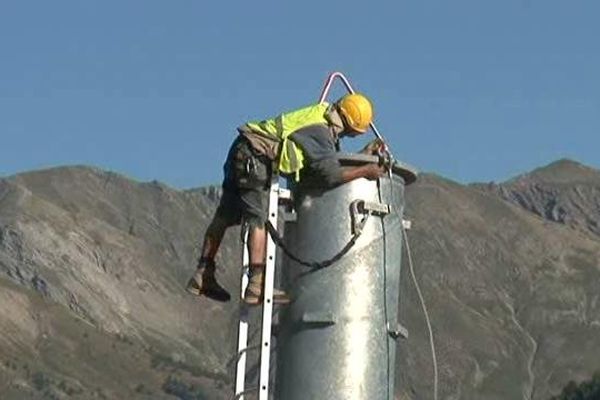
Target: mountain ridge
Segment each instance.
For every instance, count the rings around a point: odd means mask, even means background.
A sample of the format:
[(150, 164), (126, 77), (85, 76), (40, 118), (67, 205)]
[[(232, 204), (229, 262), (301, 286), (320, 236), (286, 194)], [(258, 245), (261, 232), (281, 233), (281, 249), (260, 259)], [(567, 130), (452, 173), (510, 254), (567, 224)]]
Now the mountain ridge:
[[(28, 398), (184, 399), (229, 399), (232, 385), (238, 299), (224, 305), (186, 295), (182, 287), (194, 267), (201, 238), (221, 194), (219, 186), (178, 190), (156, 182), (135, 182), (120, 174), (84, 167), (58, 168), (0, 178), (0, 299), (7, 305), (0, 317), (1, 338), (14, 338), (0, 342), (0, 389), (10, 394), (8, 400)], [(496, 184), (464, 185), (433, 174), (425, 174), (406, 190), (406, 217), (413, 221), (413, 229), (408, 233), (422, 287), (432, 316), (440, 366), (440, 393), (446, 398), (467, 399), (548, 398), (570, 380), (588, 378), (597, 366), (595, 348), (600, 345), (600, 301), (597, 284), (600, 273), (600, 239), (587, 220), (600, 217), (600, 209), (594, 208), (595, 170), (584, 166), (586, 180), (576, 179), (571, 186), (565, 178), (569, 173), (580, 174), (577, 163), (562, 160), (517, 180)], [(400, 320), (412, 331), (410, 337), (399, 345), (397, 396), (403, 399), (426, 398), (430, 394), (431, 371), (429, 346), (415, 291), (403, 267)], [(228, 232), (218, 259), (220, 280), (234, 294), (239, 292), (239, 229)], [(562, 176), (558, 184), (543, 177), (550, 173)], [(550, 204), (563, 210), (556, 214)]]

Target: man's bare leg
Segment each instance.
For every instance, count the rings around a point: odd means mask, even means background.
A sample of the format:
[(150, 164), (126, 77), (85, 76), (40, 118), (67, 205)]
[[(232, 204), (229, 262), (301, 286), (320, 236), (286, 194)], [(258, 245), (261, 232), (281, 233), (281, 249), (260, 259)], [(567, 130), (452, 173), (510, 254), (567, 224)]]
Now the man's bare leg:
[[(263, 300), (264, 280), (264, 275), (266, 258), (267, 238), (267, 232), (265, 226), (261, 227), (250, 227), (248, 241), (248, 246), (250, 265), (250, 280), (244, 296), (244, 300), (247, 304), (254, 305), (260, 304)], [(286, 293), (278, 289), (274, 289), (273, 298), (275, 304), (288, 304), (290, 300)]]
[(216, 216), (209, 226), (205, 235), (200, 259), (195, 273), (189, 281), (187, 285), (187, 291), (196, 295), (204, 295), (218, 301), (229, 301), (231, 297), (229, 293), (216, 281), (215, 272), (216, 267), (214, 261), (227, 227), (225, 223)]
[(226, 229), (222, 229), (218, 230), (214, 230), (213, 232), (207, 231), (204, 240), (201, 255), (202, 259), (210, 260), (214, 260), (218, 251), (224, 235)]
[(248, 245), (249, 257), (250, 265), (264, 265), (266, 261), (266, 243), (267, 245), (266, 228), (264, 227), (250, 227), (249, 232)]

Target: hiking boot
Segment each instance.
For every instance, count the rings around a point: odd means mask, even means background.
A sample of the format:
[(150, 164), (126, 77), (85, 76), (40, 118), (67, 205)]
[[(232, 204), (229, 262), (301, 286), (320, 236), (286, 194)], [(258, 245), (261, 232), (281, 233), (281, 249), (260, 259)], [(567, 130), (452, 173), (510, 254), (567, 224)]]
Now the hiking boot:
[[(252, 306), (261, 304), (264, 299), (264, 295), (263, 291), (264, 285), (264, 273), (259, 269), (260, 272), (251, 269), (251, 275), (248, 284), (244, 293), (243, 301), (248, 305)], [(277, 305), (286, 305), (292, 301), (284, 291), (274, 288), (273, 291), (273, 303)]]
[[(263, 298), (262, 288), (258, 288), (249, 285), (246, 289), (243, 300), (247, 305), (253, 306), (262, 304)], [(273, 303), (276, 305), (285, 305), (290, 304), (291, 300), (285, 291), (273, 288)]]
[(231, 296), (217, 281), (215, 275), (215, 264), (212, 262), (200, 262), (196, 271), (192, 278), (187, 282), (186, 290), (190, 293), (199, 296), (203, 295), (214, 300), (222, 302), (226, 302), (230, 300)]

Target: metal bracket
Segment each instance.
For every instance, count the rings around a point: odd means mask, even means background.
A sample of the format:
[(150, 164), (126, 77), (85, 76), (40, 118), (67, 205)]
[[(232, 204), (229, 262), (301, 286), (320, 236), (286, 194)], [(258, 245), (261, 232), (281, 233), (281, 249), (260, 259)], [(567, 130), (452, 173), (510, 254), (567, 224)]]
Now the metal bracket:
[(283, 221), (286, 222), (296, 222), (297, 220), (297, 213), (295, 212), (283, 212), (282, 215)]
[[(381, 216), (385, 216), (391, 212), (391, 207), (387, 204), (383, 204), (374, 202), (370, 202), (362, 200), (355, 200), (351, 203), (350, 207), (352, 222), (352, 230), (353, 234), (360, 234), (366, 223), (368, 216), (372, 215)], [(358, 217), (359, 213), (366, 216), (360, 219)]]
[(305, 312), (302, 314), (301, 321), (304, 323), (317, 326), (327, 326), (334, 325), (336, 322), (334, 317), (331, 313), (327, 312), (319, 311), (314, 311), (312, 312)]
[(283, 188), (279, 188), (278, 191), (278, 198), (280, 203), (283, 202), (290, 202), (293, 200), (291, 190)]
[(389, 323), (388, 324), (388, 334), (395, 340), (400, 339), (398, 338), (407, 339), (409, 335), (409, 334), (408, 330), (402, 325), (399, 323), (396, 324), (395, 329), (391, 329), (391, 327)]
[(362, 206), (363, 212), (367, 212), (370, 214), (381, 216), (387, 215), (391, 212), (391, 208), (388, 204), (384, 204), (372, 202), (363, 201)]

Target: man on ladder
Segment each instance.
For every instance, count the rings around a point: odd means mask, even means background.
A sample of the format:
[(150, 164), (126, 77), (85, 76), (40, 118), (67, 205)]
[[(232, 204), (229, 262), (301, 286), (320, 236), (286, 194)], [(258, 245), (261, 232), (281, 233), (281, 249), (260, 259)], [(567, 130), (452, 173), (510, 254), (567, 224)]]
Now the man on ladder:
[[(265, 225), (268, 215), (269, 189), (272, 173), (281, 173), (297, 181), (309, 175), (325, 188), (335, 186), (358, 178), (377, 179), (385, 174), (385, 167), (374, 164), (342, 168), (334, 156), (339, 149), (339, 138), (352, 137), (366, 133), (373, 118), (373, 110), (370, 101), (362, 94), (348, 94), (332, 104), (323, 102), (282, 114), (272, 119), (247, 123), (238, 129), (239, 134), (231, 146), (224, 167), (223, 194), (215, 214), (205, 234), (202, 251), (196, 271), (187, 284), (187, 291), (196, 295), (204, 295), (218, 301), (230, 301), (230, 295), (215, 279), (216, 266), (214, 260), (226, 229), (242, 222), (248, 227), (249, 281), (243, 297), (244, 302), (250, 305), (259, 305), (263, 298), (267, 233)], [(284, 291), (274, 289), (273, 300), (274, 304), (287, 304), (290, 300)], [(374, 142), (365, 148), (365, 152), (374, 152), (380, 143)]]

